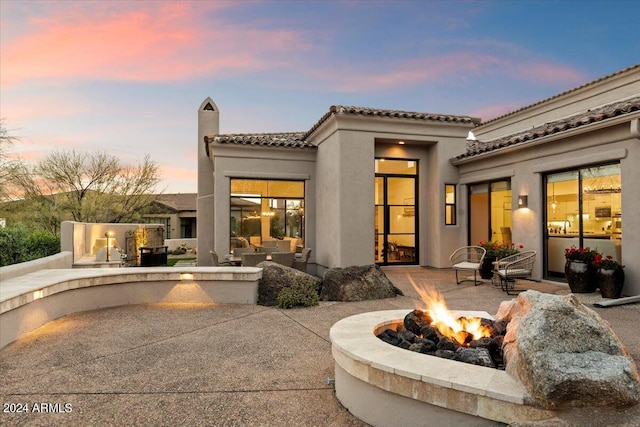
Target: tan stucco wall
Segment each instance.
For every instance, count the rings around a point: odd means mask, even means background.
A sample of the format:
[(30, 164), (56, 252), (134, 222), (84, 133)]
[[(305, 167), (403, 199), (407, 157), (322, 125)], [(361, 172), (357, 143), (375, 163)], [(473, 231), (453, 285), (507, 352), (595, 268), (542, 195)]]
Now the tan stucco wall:
[[(512, 185), (513, 232), (512, 240), (538, 252), (535, 268), (535, 279), (541, 279), (543, 272), (543, 261), (544, 207), (542, 182), (543, 174), (563, 170), (619, 161), (621, 165), (622, 175), (622, 215), (624, 219), (622, 245), (622, 263), (626, 265), (625, 271), (626, 275), (624, 293), (630, 295), (640, 295), (640, 264), (636, 255), (640, 249), (640, 193), (638, 189), (640, 181), (640, 141), (631, 131), (630, 120), (640, 117), (640, 112), (629, 117), (604, 124), (597, 124), (581, 129), (581, 133), (576, 132), (571, 136), (563, 138), (548, 138), (528, 147), (522, 146), (518, 149), (506, 150), (500, 154), (466, 163), (460, 164), (461, 184), (468, 184), (489, 179), (510, 178)], [(529, 209), (517, 209), (516, 201), (519, 194), (528, 195)]]
[(373, 264), (374, 244), (374, 139), (367, 133), (345, 130), (333, 134), (318, 145), (317, 166), (318, 187), (317, 195), (318, 217), (317, 215), (318, 254), (317, 261), (320, 268), (343, 267), (354, 265)]
[[(286, 150), (269, 147), (265, 148), (253, 147), (249, 150), (245, 147), (236, 147), (231, 144), (213, 145), (216, 155), (214, 159), (215, 165), (215, 211), (213, 216), (217, 219), (212, 225), (214, 239), (210, 250), (215, 250), (220, 255), (230, 253), (230, 178), (274, 179), (299, 180), (305, 181), (305, 246), (313, 249), (309, 263), (314, 263), (316, 241), (315, 220), (316, 205), (315, 178), (315, 150)], [(198, 265), (210, 265), (211, 261), (208, 249), (205, 255), (201, 253), (201, 243), (202, 237), (199, 227), (198, 244)], [(199, 215), (198, 222), (200, 228), (201, 217)], [(200, 258), (207, 258), (201, 263)]]
[[(374, 197), (375, 157), (419, 159), (419, 224), (418, 228), (419, 264), (437, 267), (449, 267), (449, 254), (459, 247), (463, 237), (459, 233), (463, 226), (462, 218), (458, 219), (458, 226), (444, 226), (444, 184), (458, 182), (458, 171), (448, 160), (463, 151), (466, 143), (465, 138), (472, 125), (442, 124), (419, 121), (388, 120), (349, 116), (338, 116), (328, 120), (311, 138), (318, 147), (317, 167), (318, 221), (317, 233), (318, 239), (318, 269), (370, 264), (374, 262)], [(406, 141), (405, 145), (397, 145), (399, 140)]]

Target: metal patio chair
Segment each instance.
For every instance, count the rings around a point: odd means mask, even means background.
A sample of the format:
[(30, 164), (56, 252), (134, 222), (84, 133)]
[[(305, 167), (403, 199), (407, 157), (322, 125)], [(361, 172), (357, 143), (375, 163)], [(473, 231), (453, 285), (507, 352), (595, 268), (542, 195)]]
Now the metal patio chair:
[(480, 246), (465, 246), (458, 249), (449, 257), (456, 274), (456, 284), (460, 284), (463, 281), (468, 279), (458, 280), (458, 271), (473, 271), (474, 276), (473, 281), (475, 286), (482, 282), (477, 282), (477, 275), (486, 254), (486, 249)]
[(511, 296), (510, 291), (515, 291), (515, 279), (526, 279), (531, 277), (536, 257), (536, 251), (532, 250), (530, 251), (524, 251), (501, 259), (497, 261), (496, 272), (499, 278), (502, 290)]

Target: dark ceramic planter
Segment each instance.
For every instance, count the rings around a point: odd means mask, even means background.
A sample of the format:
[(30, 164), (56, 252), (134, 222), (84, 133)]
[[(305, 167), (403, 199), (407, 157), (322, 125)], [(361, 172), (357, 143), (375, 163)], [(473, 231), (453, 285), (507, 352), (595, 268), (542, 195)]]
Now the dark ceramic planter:
[(482, 263), (480, 267), (480, 275), (482, 279), (491, 279), (493, 276), (494, 271), (494, 267), (493, 263), (497, 260), (495, 259), (497, 258), (489, 256), (485, 256)]
[(594, 267), (584, 262), (578, 261), (567, 260), (565, 267), (565, 273), (567, 281), (572, 293), (594, 293), (597, 287), (596, 271)]
[(621, 296), (625, 277), (624, 271), (621, 267), (613, 270), (598, 269), (597, 274), (597, 280), (600, 291), (603, 298), (618, 298)]

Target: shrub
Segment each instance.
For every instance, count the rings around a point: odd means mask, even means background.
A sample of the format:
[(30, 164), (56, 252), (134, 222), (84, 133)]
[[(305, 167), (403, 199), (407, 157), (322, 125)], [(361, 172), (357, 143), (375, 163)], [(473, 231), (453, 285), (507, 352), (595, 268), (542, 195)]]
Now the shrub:
[(315, 288), (311, 283), (303, 281), (298, 281), (296, 280), (288, 287), (283, 288), (278, 294), (277, 299), (278, 303), (278, 307), (286, 309), (300, 306), (307, 307), (319, 305), (319, 296)]
[(55, 254), (60, 252), (60, 238), (41, 231), (33, 230), (23, 227), (16, 227), (14, 228), (4, 228), (0, 229), (0, 247), (4, 248), (0, 252), (0, 266), (10, 265), (33, 260)]

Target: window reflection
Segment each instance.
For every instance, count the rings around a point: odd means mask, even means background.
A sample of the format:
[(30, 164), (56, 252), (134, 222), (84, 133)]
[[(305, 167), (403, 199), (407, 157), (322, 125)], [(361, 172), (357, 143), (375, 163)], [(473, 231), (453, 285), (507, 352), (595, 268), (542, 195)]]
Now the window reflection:
[(231, 233), (230, 248), (247, 247), (260, 247), (266, 241), (289, 239), (295, 240), (293, 247), (303, 245), (304, 233), (304, 181), (261, 180), (231, 179), (231, 196), (230, 229)]

